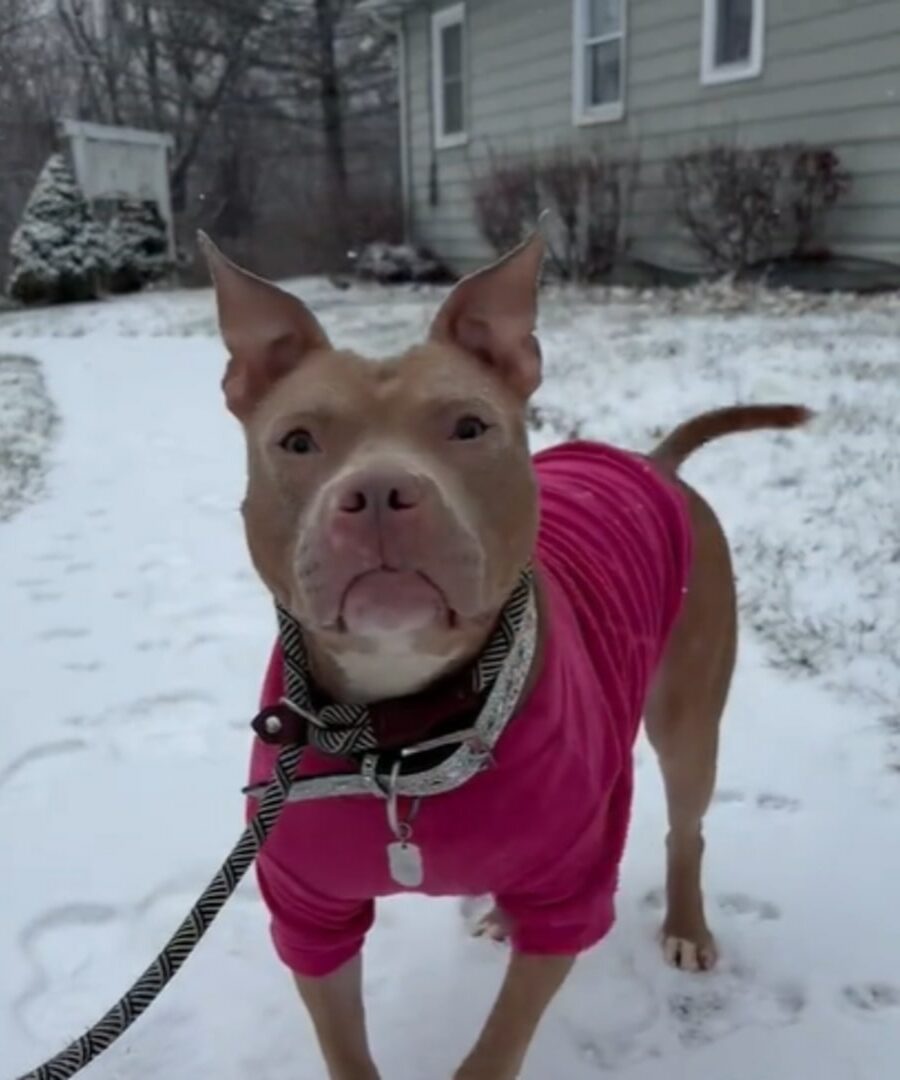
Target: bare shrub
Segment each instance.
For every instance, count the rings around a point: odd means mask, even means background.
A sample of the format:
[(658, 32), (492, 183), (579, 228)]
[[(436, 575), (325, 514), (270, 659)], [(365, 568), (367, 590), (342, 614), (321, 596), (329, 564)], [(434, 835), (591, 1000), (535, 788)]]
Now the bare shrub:
[(835, 151), (790, 144), (750, 148), (720, 143), (673, 157), (667, 165), (666, 177), (673, 194), (676, 215), (710, 264), (717, 269), (737, 271), (784, 256), (802, 256), (809, 253), (826, 211), (849, 189), (849, 176), (841, 167)]
[(705, 149), (696, 150), (674, 157), (667, 168), (667, 180), (673, 192), (676, 215), (710, 263), (717, 269), (736, 270), (774, 256), (785, 233), (779, 189), (784, 171), (782, 148), (769, 147), (752, 150), (730, 145), (713, 145)]
[(581, 235), (584, 216), (585, 181), (583, 160), (576, 156), (572, 148), (564, 147), (554, 151), (539, 162), (536, 168), (537, 180), (542, 204), (555, 212), (557, 240), (549, 245), (550, 256), (560, 276), (567, 280), (578, 280), (581, 276)]
[(561, 146), (542, 155), (532, 153), (519, 158), (491, 156), (485, 172), (474, 184), (473, 197), (476, 220), (481, 234), (499, 255), (515, 247), (534, 226), (542, 209), (553, 211), (548, 248), (550, 267), (563, 281), (592, 281), (607, 273), (625, 248), (624, 223), (638, 174), (638, 159), (616, 159), (600, 150), (585, 152), (570, 146)]
[(582, 276), (589, 281), (595, 280), (611, 270), (616, 261), (627, 249), (626, 224), (630, 213), (632, 201), (639, 181), (640, 160), (636, 150), (633, 155), (624, 159), (614, 159), (597, 153), (584, 159), (586, 186), (585, 228)]
[(538, 183), (543, 203), (554, 211), (559, 239), (550, 245), (551, 257), (557, 271), (566, 281), (593, 281), (607, 274), (625, 248), (625, 218), (637, 177), (637, 156), (627, 161), (615, 158), (601, 151), (583, 153), (568, 146), (555, 151), (540, 162), (538, 169)]
[(800, 148), (795, 158), (792, 173), (792, 209), (796, 234), (794, 254), (801, 256), (810, 256), (816, 254), (816, 241), (821, 232), (822, 222), (829, 209), (851, 189), (851, 178), (849, 172), (842, 167), (839, 155), (830, 148)]
[(530, 158), (517, 159), (491, 154), (486, 172), (473, 183), (473, 200), (476, 222), (482, 235), (496, 253), (503, 254), (521, 242), (526, 234), (536, 223), (540, 210), (537, 170), (534, 160)]

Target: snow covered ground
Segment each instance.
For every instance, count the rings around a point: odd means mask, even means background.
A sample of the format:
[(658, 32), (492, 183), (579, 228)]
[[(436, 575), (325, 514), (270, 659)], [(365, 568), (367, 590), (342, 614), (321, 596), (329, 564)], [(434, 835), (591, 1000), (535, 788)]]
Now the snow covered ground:
[[(542, 1029), (524, 1074), (527, 1080), (587, 1080), (609, 1074), (628, 1080), (877, 1080), (896, 1075), (900, 1051), (900, 379), (900, 299), (796, 301), (722, 288), (682, 296), (555, 292), (545, 302), (543, 328), (548, 380), (535, 409), (536, 446), (577, 432), (640, 447), (692, 411), (737, 400), (801, 400), (823, 413), (807, 434), (738, 436), (700, 453), (686, 472), (719, 509), (736, 549), (746, 633), (726, 723), (718, 792), (708, 825), (707, 892), (724, 959), (715, 975), (688, 977), (664, 969), (654, 940), (662, 881), (664, 812), (652, 755), (639, 746), (639, 793), (614, 933), (580, 964)], [(0, 317), (0, 353), (37, 359), (62, 424), (20, 396), (43, 393), (36, 370), (20, 363), (1, 383), (0, 446), (33, 462), (25, 493), (36, 500), (0, 525), (0, 1078), (12, 1080), (90, 1024), (146, 965), (210, 875), (240, 828), (250, 718), (273, 627), (271, 611), (247, 564), (238, 514), (243, 467), (239, 432), (220, 404), (221, 359), (209, 293), (155, 294), (123, 302)], [(266, 918), (253, 883), (247, 882), (180, 976), (143, 1020), (85, 1076), (108, 1079), (322, 1080), (310, 1030), (267, 940)], [(386, 1080), (447, 1079), (473, 1038), (502, 974), (502, 949), (467, 939), (457, 903), (406, 899), (384, 904), (367, 952), (367, 986), (374, 1046)], [(355, 288), (340, 293), (323, 281), (302, 288), (338, 341), (374, 352), (399, 346), (424, 330), (436, 293)], [(53, 439), (42, 493), (39, 461), (44, 437)]]

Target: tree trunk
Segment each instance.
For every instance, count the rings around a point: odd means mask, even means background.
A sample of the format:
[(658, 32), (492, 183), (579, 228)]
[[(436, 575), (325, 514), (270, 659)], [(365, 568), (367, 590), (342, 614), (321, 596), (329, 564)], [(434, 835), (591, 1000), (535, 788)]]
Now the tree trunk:
[(149, 0), (143, 0), (140, 11), (141, 15), (141, 27), (146, 50), (145, 65), (149, 95), (154, 126), (157, 131), (164, 131), (164, 123), (159, 68), (158, 42)]
[(335, 0), (314, 0), (318, 50), (318, 64), (319, 94), (330, 189), (334, 196), (334, 204), (336, 208), (344, 201), (347, 194), (347, 172), (344, 139), (344, 122), (340, 80), (337, 67), (335, 44)]

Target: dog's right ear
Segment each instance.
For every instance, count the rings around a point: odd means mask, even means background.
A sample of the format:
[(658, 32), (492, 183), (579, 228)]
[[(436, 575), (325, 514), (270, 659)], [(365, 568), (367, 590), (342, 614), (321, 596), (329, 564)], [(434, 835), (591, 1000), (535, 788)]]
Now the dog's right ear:
[(535, 333), (540, 275), (545, 248), (545, 243), (540, 226), (529, 239), (497, 262), (464, 278), (455, 286), (438, 311), (430, 330), (431, 340), (454, 344), (481, 359), (524, 401), (539, 387), (541, 379), (541, 352)]
[(294, 368), (313, 350), (330, 348), (329, 339), (316, 318), (301, 301), (274, 285), (242, 269), (227, 259), (205, 233), (198, 233), (198, 243), (207, 260), (215, 287), (220, 331), (230, 357), (222, 385), (228, 407), (240, 419), (246, 419), (259, 401), (278, 380)]

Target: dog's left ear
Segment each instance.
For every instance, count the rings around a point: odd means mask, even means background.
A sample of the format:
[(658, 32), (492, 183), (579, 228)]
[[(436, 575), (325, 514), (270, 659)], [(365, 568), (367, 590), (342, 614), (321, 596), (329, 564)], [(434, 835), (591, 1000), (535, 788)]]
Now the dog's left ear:
[(228, 407), (239, 419), (246, 419), (260, 400), (277, 381), (295, 367), (313, 350), (331, 348), (329, 339), (316, 318), (301, 301), (273, 284), (242, 269), (225, 257), (205, 233), (200, 233), (197, 240), (206, 257), (215, 286), (221, 335), (230, 355), (222, 385)]
[(492, 368), (517, 396), (525, 400), (537, 389), (541, 381), (541, 352), (535, 336), (540, 274), (545, 245), (541, 231), (536, 231), (528, 240), (499, 261), (461, 280), (452, 291), (440, 309), (432, 324), (429, 335), (431, 340), (451, 343), (479, 357)]

